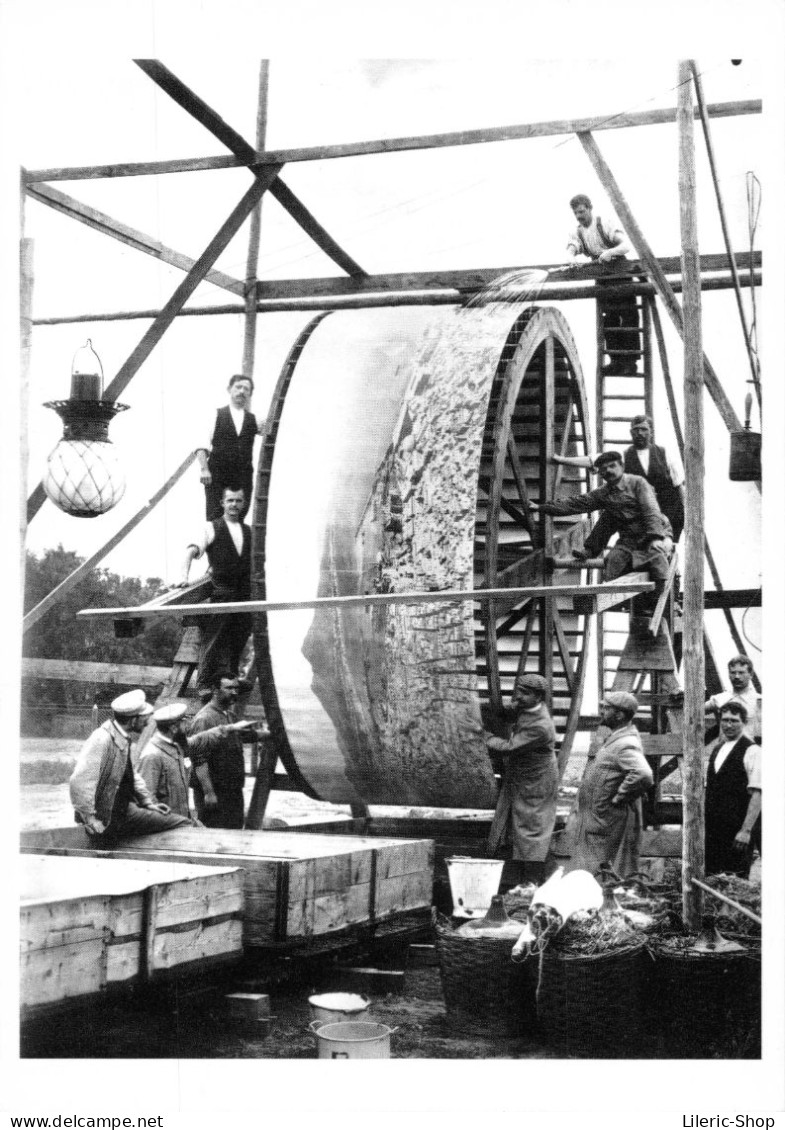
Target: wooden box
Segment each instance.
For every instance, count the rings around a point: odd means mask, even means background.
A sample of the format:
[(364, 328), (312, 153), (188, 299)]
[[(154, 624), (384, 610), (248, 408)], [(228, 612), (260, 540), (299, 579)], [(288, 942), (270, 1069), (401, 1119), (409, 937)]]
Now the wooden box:
[(20, 950), (22, 1010), (28, 1011), (74, 998), (90, 996), (120, 985), (143, 982), (186, 966), (200, 969), (242, 955), (243, 873), (237, 869), (153, 862), (23, 855), (21, 862)]
[[(431, 905), (433, 882), (433, 842), (429, 840), (307, 834), (292, 832), (183, 828), (122, 842), (113, 851), (100, 853), (115, 859), (161, 860), (243, 868), (245, 876), (244, 942), (249, 946), (277, 947), (294, 945), (355, 926), (379, 922)], [(76, 854), (90, 853), (88, 840), (81, 829), (62, 829), (22, 834), (23, 850)]]

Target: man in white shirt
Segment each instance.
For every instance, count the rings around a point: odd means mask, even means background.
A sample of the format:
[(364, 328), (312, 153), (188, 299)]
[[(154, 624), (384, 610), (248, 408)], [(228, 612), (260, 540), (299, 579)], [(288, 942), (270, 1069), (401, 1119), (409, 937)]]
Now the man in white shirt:
[[(249, 600), (251, 595), (250, 577), (251, 561), (251, 530), (240, 519), (245, 503), (244, 490), (223, 489), (222, 504), (223, 517), (207, 522), (200, 537), (187, 546), (180, 587), (188, 585), (191, 562), (206, 553), (210, 564), (212, 587), (211, 604)], [(227, 669), (236, 678), (241, 655), (252, 629), (251, 614), (235, 613), (230, 615), (204, 617), (200, 626), (201, 638), (198, 662), (198, 686), (201, 693), (210, 695), (212, 682), (217, 671)]]
[(748, 877), (752, 860), (754, 842), (760, 842), (761, 812), (762, 804), (760, 748), (742, 733), (747, 717), (743, 703), (730, 700), (720, 711), (720, 736), (711, 748), (707, 769), (705, 805), (705, 868), (707, 874), (725, 873)]
[(716, 725), (722, 708), (730, 702), (740, 702), (745, 708), (746, 715), (743, 734), (754, 741), (760, 742), (761, 732), (761, 697), (756, 690), (752, 680), (754, 668), (751, 661), (747, 656), (739, 654), (731, 658), (728, 665), (729, 680), (732, 690), (721, 692), (710, 697), (705, 704), (706, 726)]
[(237, 374), (231, 377), (228, 387), (229, 403), (215, 413), (209, 423), (205, 422), (204, 438), (208, 441), (197, 448), (196, 452), (200, 467), (200, 479), (205, 489), (206, 515), (209, 522), (222, 517), (221, 501), (224, 488), (243, 489), (245, 500), (241, 518), (245, 517), (250, 505), (253, 483), (253, 449), (256, 436), (264, 431), (265, 422), (248, 409), (255, 386), (252, 378)]
[[(602, 288), (609, 283), (618, 285), (621, 280), (617, 278), (609, 280), (597, 280), (597, 300), (605, 331), (605, 347), (611, 359), (604, 369), (605, 375), (637, 375), (637, 358), (640, 354), (639, 325), (639, 313), (635, 295), (623, 296), (603, 296)], [(617, 259), (625, 259), (631, 248), (623, 230), (615, 219), (606, 220), (594, 215), (591, 199), (584, 194), (578, 194), (569, 201), (578, 224), (569, 237), (567, 247), (569, 267), (578, 267), (587, 262), (598, 262), (607, 266)]]

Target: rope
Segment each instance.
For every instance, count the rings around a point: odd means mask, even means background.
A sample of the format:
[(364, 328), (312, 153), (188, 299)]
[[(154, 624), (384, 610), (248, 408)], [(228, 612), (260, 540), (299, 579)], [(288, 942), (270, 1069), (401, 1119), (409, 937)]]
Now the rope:
[[(751, 170), (746, 173), (746, 185), (748, 216), (748, 228), (750, 244), (750, 254), (754, 252), (754, 244), (758, 226), (762, 194), (760, 182), (757, 177)], [(750, 330), (750, 341), (757, 375), (756, 390), (760, 398), (760, 365), (758, 353), (756, 289), (752, 284), (750, 288), (752, 311)]]

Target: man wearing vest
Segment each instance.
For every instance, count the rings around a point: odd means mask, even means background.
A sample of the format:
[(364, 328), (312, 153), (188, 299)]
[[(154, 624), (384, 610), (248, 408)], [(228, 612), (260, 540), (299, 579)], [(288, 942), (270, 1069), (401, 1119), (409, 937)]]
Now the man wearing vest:
[[(646, 479), (654, 490), (659, 507), (671, 525), (674, 544), (678, 543), (684, 524), (684, 476), (664, 448), (652, 443), (653, 425), (651, 418), (645, 415), (635, 415), (630, 422), (632, 445), (626, 448), (623, 454), (623, 469), (626, 474), (637, 475)], [(592, 533), (592, 544), (597, 552), (604, 548), (615, 529), (605, 515), (601, 515)], [(594, 468), (598, 454), (586, 456), (552, 456), (551, 462), (583, 467)]]
[[(616, 276), (611, 279), (598, 279), (596, 283), (598, 306), (604, 327), (605, 347), (611, 359), (604, 369), (605, 375), (637, 375), (637, 362), (634, 354), (639, 351), (639, 313), (635, 295), (604, 297), (601, 290), (608, 285), (618, 285), (625, 280)], [(603, 221), (599, 215), (594, 216), (591, 200), (585, 194), (578, 194), (569, 201), (578, 224), (569, 237), (567, 246), (569, 267), (579, 267), (584, 259), (609, 265), (616, 259), (625, 259), (631, 248), (618, 222)]]
[[(225, 487), (222, 496), (223, 517), (206, 523), (200, 539), (187, 546), (181, 586), (187, 586), (191, 562), (206, 553), (209, 562), (212, 585), (211, 604), (250, 600), (251, 530), (240, 520), (245, 501), (244, 491)], [(201, 637), (198, 664), (198, 687), (201, 692), (209, 692), (215, 673), (223, 668), (236, 677), (241, 656), (252, 629), (251, 614), (235, 613), (230, 615), (205, 617), (201, 626)]]
[(752, 860), (754, 839), (759, 833), (761, 821), (761, 781), (760, 748), (742, 733), (748, 715), (742, 702), (729, 701), (722, 709), (720, 720), (720, 736), (712, 746), (707, 769), (705, 803), (705, 869), (707, 874), (729, 873), (748, 878)]
[(232, 375), (228, 386), (229, 404), (219, 409), (213, 418), (206, 444), (195, 449), (200, 466), (200, 480), (205, 487), (206, 517), (209, 522), (222, 517), (221, 499), (225, 488), (243, 489), (245, 500), (241, 518), (245, 517), (250, 505), (253, 483), (253, 448), (255, 437), (264, 430), (264, 421), (257, 418), (248, 408), (254, 388), (254, 380), (241, 374)]

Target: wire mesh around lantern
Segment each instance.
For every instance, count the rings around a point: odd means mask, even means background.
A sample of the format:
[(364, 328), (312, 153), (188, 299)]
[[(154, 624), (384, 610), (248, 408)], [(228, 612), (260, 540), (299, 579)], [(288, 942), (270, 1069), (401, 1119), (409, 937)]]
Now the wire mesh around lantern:
[(86, 345), (77, 350), (72, 365), (70, 399), (46, 402), (44, 406), (55, 410), (64, 422), (63, 436), (49, 455), (42, 483), (45, 492), (52, 502), (67, 514), (79, 517), (94, 517), (107, 512), (119, 502), (125, 491), (125, 477), (116, 449), (108, 437), (109, 423), (117, 413), (127, 409), (128, 405), (102, 400), (104, 371), (89, 338)]

